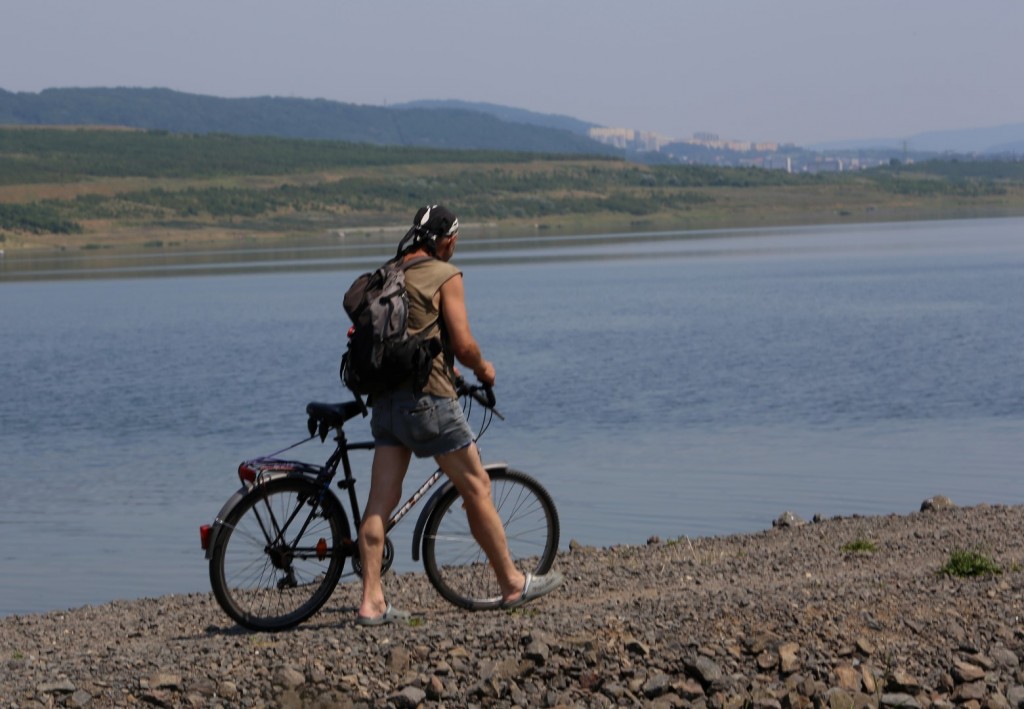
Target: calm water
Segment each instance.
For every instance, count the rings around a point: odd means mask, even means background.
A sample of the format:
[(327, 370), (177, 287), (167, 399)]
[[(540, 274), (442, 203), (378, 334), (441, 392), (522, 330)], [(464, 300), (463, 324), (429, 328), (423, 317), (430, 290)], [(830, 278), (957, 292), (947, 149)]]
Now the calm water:
[[(563, 522), (563, 540), (600, 545), (761, 530), (786, 509), (803, 516), (910, 512), (932, 494), (946, 494), (958, 503), (1024, 503), (1024, 220), (1010, 219), (679, 235), (675, 234), (475, 241), (468, 232), (460, 246), (474, 331), (499, 369), (498, 404), (509, 420), (495, 423), (481, 443), (485, 458), (505, 460), (539, 477), (554, 494)], [(267, 453), (304, 438), (306, 401), (346, 399), (336, 375), (346, 325), (340, 295), (354, 276), (381, 257), (380, 249), (313, 246), (300, 250), (209, 253), (172, 260), (161, 253), (113, 259), (100, 253), (55, 261), (4, 260), (0, 269), (0, 452), (0, 538), (0, 615), (66, 608), (116, 599), (209, 590), (197, 532), (238, 485), (234, 470), (241, 458)], [(412, 570), (408, 543), (414, 516), (395, 533), (399, 570)], [(329, 452), (317, 442), (299, 450), (315, 461)], [(369, 428), (359, 421), (352, 436), (364, 436)], [(430, 472), (420, 463), (410, 481)]]

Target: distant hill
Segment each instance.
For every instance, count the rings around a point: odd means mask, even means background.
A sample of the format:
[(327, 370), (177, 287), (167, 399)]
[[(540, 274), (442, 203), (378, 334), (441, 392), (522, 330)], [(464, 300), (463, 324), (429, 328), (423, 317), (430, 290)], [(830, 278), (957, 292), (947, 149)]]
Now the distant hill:
[(982, 128), (922, 132), (905, 138), (886, 138), (827, 142), (808, 146), (812, 150), (820, 151), (853, 150), (879, 148), (900, 150), (905, 143), (908, 150), (938, 153), (988, 154), (1017, 153), (1024, 152), (1024, 123)]
[(517, 108), (490, 103), (455, 100), (422, 100), (392, 105), (391, 108), (418, 108), (467, 110), (492, 115), (506, 122), (539, 126), (569, 131), (573, 133), (586, 136), (590, 128), (601, 126), (567, 116), (552, 114), (544, 114)]
[(184, 93), (160, 88), (71, 88), (45, 90), (39, 93), (13, 93), (0, 89), (0, 125), (110, 125), (193, 134), (219, 133), (349, 141), (357, 143), (454, 149), (477, 149), (543, 153), (613, 155), (619, 153), (568, 128), (532, 123), (512, 122), (486, 111), (449, 107), (377, 107), (314, 99), (267, 97), (231, 99)]

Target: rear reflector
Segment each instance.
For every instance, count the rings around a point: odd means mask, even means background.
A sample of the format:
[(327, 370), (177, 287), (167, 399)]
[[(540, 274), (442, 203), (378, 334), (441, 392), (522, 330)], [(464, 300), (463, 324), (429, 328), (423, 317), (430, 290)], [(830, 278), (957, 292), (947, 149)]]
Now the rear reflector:
[(238, 466), (238, 476), (241, 482), (245, 483), (254, 484), (256, 476), (256, 471), (252, 468), (248, 466), (245, 461)]
[(200, 530), (201, 548), (206, 551), (208, 548), (211, 526), (209, 525), (200, 525)]

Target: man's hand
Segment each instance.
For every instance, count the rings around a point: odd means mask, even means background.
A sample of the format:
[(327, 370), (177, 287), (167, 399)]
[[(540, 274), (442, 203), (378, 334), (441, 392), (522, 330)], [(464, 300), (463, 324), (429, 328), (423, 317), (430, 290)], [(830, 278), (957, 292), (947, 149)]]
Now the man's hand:
[(494, 366), (490, 361), (485, 360), (484, 359), (480, 368), (474, 370), (474, 374), (481, 383), (490, 387), (493, 387), (495, 383), (496, 373)]

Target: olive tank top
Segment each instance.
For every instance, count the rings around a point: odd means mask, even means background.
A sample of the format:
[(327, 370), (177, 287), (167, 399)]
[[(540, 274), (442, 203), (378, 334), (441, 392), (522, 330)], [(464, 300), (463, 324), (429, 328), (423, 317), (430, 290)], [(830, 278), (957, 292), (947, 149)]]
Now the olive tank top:
[(430, 337), (438, 335), (442, 342), (442, 351), (435, 359), (424, 393), (449, 398), (456, 398), (456, 392), (453, 384), (454, 358), (440, 312), (441, 286), (453, 277), (461, 275), (461, 271), (449, 263), (435, 259), (430, 259), (413, 265), (405, 271), (406, 286), (409, 297), (408, 330), (411, 335), (423, 333)]

